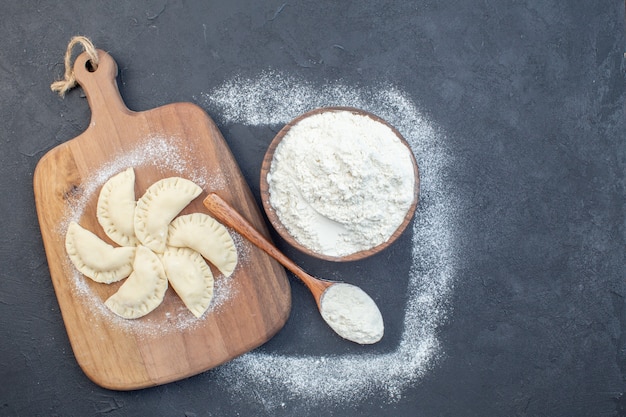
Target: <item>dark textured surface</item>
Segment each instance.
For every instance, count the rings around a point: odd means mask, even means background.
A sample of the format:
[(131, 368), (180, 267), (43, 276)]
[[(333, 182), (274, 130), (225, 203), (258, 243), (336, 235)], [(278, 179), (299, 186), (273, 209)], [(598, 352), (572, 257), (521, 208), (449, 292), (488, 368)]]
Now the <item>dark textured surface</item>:
[[(626, 298), (625, 137), (624, 52), (624, 2), (494, 1), (319, 2), (191, 1), (154, 1), (134, 2), (3, 2), (0, 6), (0, 147), (1, 266), (0, 271), (0, 415), (126, 416), (131, 415), (195, 416), (240, 415), (610, 416), (626, 415)], [(109, 392), (91, 383), (78, 368), (69, 345), (48, 272), (33, 200), (32, 175), (36, 163), (47, 150), (83, 132), (89, 121), (89, 108), (77, 89), (61, 99), (50, 91), (48, 84), (62, 73), (62, 56), (72, 34), (88, 35), (98, 47), (110, 51), (120, 66), (120, 92), (130, 109), (145, 110), (172, 102), (190, 101), (235, 75), (254, 76), (269, 67), (320, 83), (335, 79), (366, 86), (385, 78), (407, 92), (446, 133), (447, 147), (459, 162), (448, 179), (467, 203), (462, 228), (457, 231), (462, 249), (447, 321), (438, 331), (444, 358), (395, 403), (368, 401), (324, 407), (287, 401), (281, 409), (265, 410), (253, 387), (237, 394), (214, 384), (210, 373), (161, 387), (128, 393)], [(275, 133), (268, 129), (221, 123), (221, 128), (254, 192), (258, 192), (258, 170), (264, 149)], [(357, 268), (371, 281), (378, 275), (407, 274), (410, 238), (402, 238), (392, 254), (337, 269)], [(268, 347), (303, 352), (312, 348), (303, 342), (291, 344), (300, 320), (306, 320), (314, 305), (300, 285), (293, 285), (295, 310), (289, 324)], [(344, 348), (315, 321), (309, 328), (332, 353)], [(289, 252), (311, 270), (331, 274), (334, 268)], [(401, 320), (402, 304), (386, 307), (386, 322)], [(393, 349), (393, 336), (378, 350)], [(205, 109), (219, 122), (217, 109)]]

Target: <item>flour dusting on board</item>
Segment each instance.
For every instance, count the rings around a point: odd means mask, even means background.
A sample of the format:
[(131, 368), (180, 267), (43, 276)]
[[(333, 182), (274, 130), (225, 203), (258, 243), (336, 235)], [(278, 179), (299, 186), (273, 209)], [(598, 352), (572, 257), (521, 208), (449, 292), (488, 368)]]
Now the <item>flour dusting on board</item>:
[[(226, 188), (225, 179), (210, 178), (205, 166), (191, 156), (183, 155), (195, 155), (195, 151), (189, 148), (189, 143), (177, 137), (153, 135), (138, 143), (134, 149), (116, 155), (112, 155), (110, 161), (97, 169), (81, 183), (80, 195), (76, 198), (68, 200), (65, 214), (58, 227), (57, 234), (65, 236), (70, 221), (79, 222), (85, 211), (88, 201), (96, 195), (99, 189), (109, 178), (129, 167), (138, 168), (145, 166), (153, 166), (165, 176), (176, 175), (189, 179), (204, 189), (215, 191)], [(110, 311), (98, 295), (94, 293), (85, 277), (80, 273), (66, 260), (64, 267), (71, 278), (72, 290), (83, 302), (87, 303), (98, 318), (92, 325), (96, 327), (100, 326), (100, 320), (107, 320), (119, 328), (129, 332), (143, 335), (158, 336), (170, 331), (189, 330), (203, 322), (192, 316), (181, 301), (174, 311), (165, 313), (165, 324), (161, 317), (156, 318), (149, 315), (139, 320), (128, 320), (120, 317)], [(217, 275), (214, 285), (214, 296), (205, 315), (218, 310), (234, 296), (236, 289), (232, 286), (233, 281)], [(240, 238), (234, 239), (241, 258), (245, 262), (245, 247)]]
[(374, 89), (356, 88), (338, 82), (317, 86), (296, 78), (276, 72), (266, 72), (253, 79), (235, 78), (221, 87), (198, 98), (206, 108), (215, 109), (214, 115), (226, 124), (236, 123), (280, 127), (299, 115), (318, 107), (335, 106), (357, 107), (380, 116), (398, 129), (411, 146), (420, 170), (420, 200), (413, 225), (412, 258), (402, 335), (397, 347), (390, 353), (334, 356), (299, 356), (253, 351), (219, 368), (216, 374), (236, 392), (252, 385), (263, 400), (263, 406), (279, 408), (287, 398), (301, 398), (309, 404), (333, 401), (358, 401), (376, 393), (383, 394), (390, 400), (399, 399), (406, 388), (420, 380), (435, 364), (442, 351), (436, 330), (446, 317), (456, 266), (454, 224), (460, 205), (445, 178), (446, 170), (453, 165), (444, 145), (445, 136), (432, 127), (406, 93), (391, 85), (381, 85)]

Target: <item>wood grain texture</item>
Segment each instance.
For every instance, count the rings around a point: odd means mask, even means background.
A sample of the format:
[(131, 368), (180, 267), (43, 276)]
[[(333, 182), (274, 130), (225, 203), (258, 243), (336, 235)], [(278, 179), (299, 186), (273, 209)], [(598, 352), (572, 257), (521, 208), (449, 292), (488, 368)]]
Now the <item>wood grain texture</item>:
[[(149, 138), (174, 139), (168, 149), (184, 168), (185, 173), (206, 175), (208, 179), (202, 193), (181, 213), (206, 212), (201, 201), (210, 192), (217, 192), (269, 239), (268, 232), (259, 210), (232, 154), (215, 124), (202, 109), (191, 103), (177, 103), (142, 112), (132, 112), (122, 101), (116, 84), (117, 64), (107, 53), (99, 50), (100, 65), (93, 73), (88, 69), (86, 53), (77, 57), (74, 67), (77, 80), (85, 91), (92, 113), (90, 125), (81, 135), (51, 150), (39, 162), (34, 173), (34, 188), (37, 211), (51, 276), (69, 338), (78, 363), (90, 379), (103, 387), (120, 390), (136, 389), (165, 383), (191, 376), (219, 365), (264, 343), (280, 330), (288, 318), (291, 306), (290, 289), (285, 270), (265, 253), (244, 241), (238, 243), (240, 258), (238, 267), (230, 278), (225, 278), (212, 268), (217, 280), (232, 280), (227, 300), (189, 326), (179, 326), (180, 314), (190, 314), (172, 289), (168, 288), (163, 304), (142, 319), (125, 321), (97, 305), (117, 290), (121, 283), (109, 285), (95, 283), (77, 273), (69, 262), (64, 245), (68, 217), (77, 201), (85, 202), (77, 220), (83, 226), (110, 243), (96, 219), (96, 206), (101, 184), (94, 190), (87, 186), (96, 173), (144, 145)], [(136, 175), (135, 193), (139, 197), (155, 181), (170, 176), (186, 176), (170, 167), (144, 163), (134, 167)]]
[[(369, 112), (357, 108), (341, 106), (333, 106), (314, 109), (297, 117), (282, 128), (276, 135), (268, 147), (262, 163), (260, 178), (260, 191), (262, 204), (268, 219), (283, 239), (296, 248), (310, 256), (330, 261), (340, 262), (360, 260), (376, 254), (390, 246), (407, 228), (415, 213), (419, 198), (420, 178), (417, 163), (408, 143), (397, 129), (381, 118)], [(324, 112), (339, 112), (345, 110), (354, 114), (368, 117), (389, 127), (408, 150), (413, 166), (415, 181), (413, 200), (402, 222), (388, 240), (374, 247), (344, 256), (332, 256), (316, 252), (303, 245), (293, 237), (282, 223), (270, 201), (269, 184), (267, 180), (267, 175), (270, 171), (276, 149), (282, 140), (292, 127), (304, 119)]]

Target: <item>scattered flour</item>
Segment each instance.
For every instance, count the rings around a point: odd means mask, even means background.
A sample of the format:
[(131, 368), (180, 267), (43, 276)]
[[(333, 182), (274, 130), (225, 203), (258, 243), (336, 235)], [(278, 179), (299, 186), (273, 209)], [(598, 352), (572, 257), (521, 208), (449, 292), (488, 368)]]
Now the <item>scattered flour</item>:
[[(437, 335), (438, 326), (446, 319), (456, 266), (454, 227), (459, 206), (451, 187), (445, 180), (446, 171), (453, 165), (445, 146), (445, 136), (434, 129), (407, 94), (392, 85), (381, 85), (374, 89), (357, 88), (339, 83), (317, 86), (280, 73), (268, 72), (252, 79), (235, 78), (214, 91), (203, 94), (199, 99), (205, 107), (217, 110), (211, 114), (226, 124), (239, 123), (249, 125), (282, 126), (297, 116), (314, 108), (328, 106), (348, 106), (360, 108), (373, 113), (395, 126), (409, 143), (420, 168), (420, 200), (413, 225), (412, 258), (402, 335), (397, 347), (389, 353), (333, 356), (298, 356), (252, 351), (219, 368), (212, 374), (235, 392), (246, 392), (251, 385), (263, 397), (263, 407), (280, 409), (288, 398), (304, 399), (310, 405), (331, 402), (359, 402), (374, 393), (386, 394), (390, 401), (400, 398), (404, 390), (418, 381), (434, 366), (442, 351)], [(192, 160), (179, 159), (177, 151), (187, 146), (178, 138), (151, 137), (134, 151), (115, 158), (85, 181), (81, 195), (69, 208), (58, 231), (64, 236), (69, 221), (79, 220), (89, 199), (109, 177), (127, 167), (151, 164), (186, 177), (204, 187), (222, 188), (225, 184), (207, 184), (206, 172)], [(101, 303), (94, 303), (100, 306), (99, 316), (107, 320), (116, 320), (118, 325), (130, 332), (157, 336), (164, 331), (163, 322), (149, 319), (141, 323), (118, 318)], [(181, 302), (180, 311), (168, 313), (169, 327), (175, 329), (189, 329), (199, 322), (190, 316)], [(216, 280), (215, 298), (210, 309), (218, 309), (233, 296), (229, 280)], [(80, 274), (71, 274), (73, 290), (91, 305), (95, 296)]]
[(390, 127), (367, 116), (344, 110), (335, 110), (315, 114), (301, 120), (291, 127), (276, 148), (267, 178), (270, 197), (269, 201), (281, 222), (296, 241), (315, 252), (334, 257), (345, 256), (373, 248), (387, 241), (403, 222), (415, 198), (415, 176), (410, 152)]
[(409, 143), (420, 168), (420, 199), (412, 230), (412, 265), (409, 273), (403, 330), (397, 347), (389, 353), (330, 356), (285, 355), (272, 352), (253, 351), (224, 365), (212, 374), (237, 393), (249, 391), (253, 386), (266, 409), (281, 409), (287, 399), (298, 399), (309, 405), (361, 401), (376, 393), (387, 396), (390, 401), (400, 398), (404, 390), (418, 382), (436, 363), (442, 352), (436, 329), (446, 318), (457, 264), (454, 232), (460, 205), (450, 183), (445, 179), (453, 161), (445, 147), (445, 136), (434, 128), (406, 93), (391, 85), (380, 85), (372, 89), (360, 88), (340, 83), (327, 83), (320, 87), (279, 72), (266, 72), (253, 79), (235, 78), (196, 99), (224, 124), (239, 124), (281, 127), (299, 115), (318, 107), (331, 106), (352, 106), (374, 113), (396, 127)]

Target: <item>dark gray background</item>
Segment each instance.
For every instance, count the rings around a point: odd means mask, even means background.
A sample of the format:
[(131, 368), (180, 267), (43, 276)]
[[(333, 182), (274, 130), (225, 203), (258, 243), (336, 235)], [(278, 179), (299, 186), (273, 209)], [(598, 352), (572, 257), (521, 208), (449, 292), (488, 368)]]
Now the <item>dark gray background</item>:
[[(626, 353), (625, 214), (624, 3), (618, 0), (585, 2), (547, 0), (421, 1), (173, 1), (153, 0), (132, 2), (3, 2), (0, 6), (0, 198), (1, 216), (0, 273), (0, 415), (119, 416), (150, 415), (176, 416), (241, 415), (600, 416), (626, 415)], [(49, 83), (62, 74), (62, 57), (68, 41), (75, 33), (89, 36), (98, 47), (109, 51), (118, 63), (120, 92), (131, 110), (145, 110), (172, 102), (191, 101), (237, 74), (252, 76), (269, 67), (323, 84), (332, 79), (366, 86), (386, 79), (408, 93), (446, 133), (446, 146), (460, 163), (447, 179), (462, 190), (467, 201), (461, 230), (460, 270), (456, 272), (449, 317), (438, 331), (445, 357), (394, 404), (371, 399), (355, 404), (308, 405), (295, 400), (276, 410), (264, 412), (253, 390), (234, 393), (213, 383), (211, 372), (164, 386), (129, 393), (106, 391), (87, 380), (73, 357), (50, 280), (34, 205), (32, 177), (36, 162), (51, 148), (78, 135), (88, 126), (90, 111), (79, 89), (61, 99), (49, 90)], [(275, 131), (235, 125), (220, 120), (218, 109), (205, 108), (217, 122), (255, 193), (262, 151)], [(410, 236), (403, 236), (392, 255), (336, 268), (357, 268), (371, 281), (379, 274), (407, 275)], [(271, 346), (306, 352), (305, 343), (290, 345), (292, 333), (314, 308), (302, 286), (293, 282), (294, 316)], [(306, 258), (277, 243), (298, 261), (320, 274), (332, 274), (336, 266)], [(340, 352), (344, 345), (316, 326), (327, 350)], [(402, 306), (389, 309), (386, 321), (401, 320)], [(393, 336), (380, 350), (393, 348)]]

